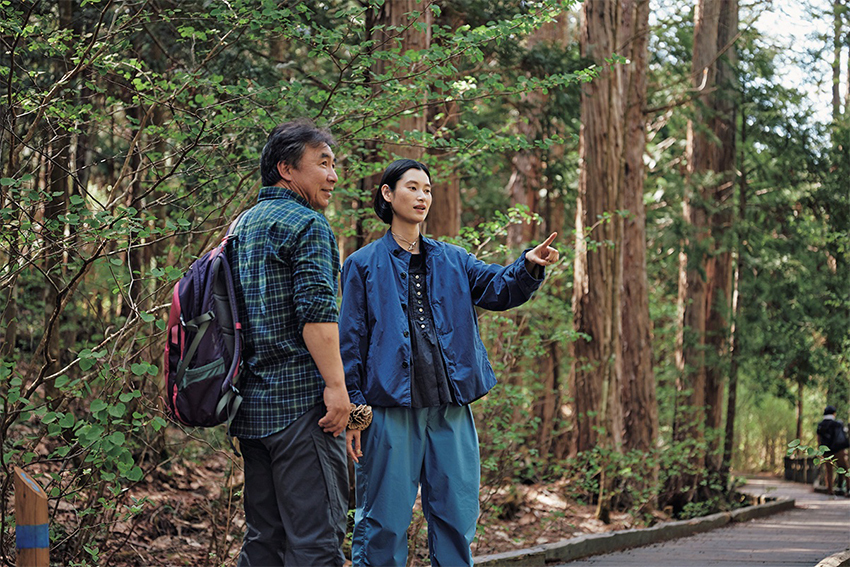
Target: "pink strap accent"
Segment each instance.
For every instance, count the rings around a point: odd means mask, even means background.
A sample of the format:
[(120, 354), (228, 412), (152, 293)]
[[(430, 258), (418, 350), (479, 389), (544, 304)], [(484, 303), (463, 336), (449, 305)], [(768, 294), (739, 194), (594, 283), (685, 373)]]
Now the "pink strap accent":
[(182, 422), (182, 418), (178, 410), (176, 401), (178, 390), (176, 383), (173, 387), (172, 402), (172, 406), (174, 410), (175, 415), (178, 420)]
[(172, 295), (172, 303), (167, 324), (167, 329), (170, 329), (176, 325), (179, 321), (179, 314), (181, 310), (179, 294), (179, 281), (174, 287)]

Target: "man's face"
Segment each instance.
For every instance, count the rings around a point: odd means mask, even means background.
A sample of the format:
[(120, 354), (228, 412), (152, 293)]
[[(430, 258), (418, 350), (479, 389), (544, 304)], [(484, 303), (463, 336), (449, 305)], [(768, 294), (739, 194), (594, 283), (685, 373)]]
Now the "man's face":
[(282, 178), (281, 185), (294, 191), (306, 199), (311, 207), (315, 209), (324, 209), (328, 206), (335, 184), (338, 179), (335, 170), (335, 155), (326, 143), (316, 147), (306, 146), (297, 169), (282, 162), (278, 164), (278, 170)]

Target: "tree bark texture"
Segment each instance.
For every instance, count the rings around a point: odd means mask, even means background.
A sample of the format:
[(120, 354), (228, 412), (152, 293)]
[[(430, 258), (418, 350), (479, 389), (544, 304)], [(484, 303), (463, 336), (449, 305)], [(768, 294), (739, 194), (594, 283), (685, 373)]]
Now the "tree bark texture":
[[(368, 10), (366, 20), (366, 27), (373, 52), (398, 48), (401, 54), (409, 50), (420, 50), (431, 46), (432, 11), (414, 0), (388, 0), (378, 7)], [(421, 160), (426, 148), (404, 141), (409, 132), (427, 132), (427, 112), (422, 107), (409, 114), (405, 113), (406, 108), (400, 108), (397, 115), (386, 118), (387, 129), (397, 135), (400, 143), (373, 144), (368, 148), (367, 159), (388, 164), (391, 159), (404, 158)], [(371, 89), (374, 94), (381, 93), (383, 81), (390, 75), (394, 78), (401, 79), (418, 71), (418, 64), (405, 68), (395, 68), (387, 60), (377, 59), (371, 67)], [(381, 236), (384, 231), (366, 231), (362, 220), (358, 218), (355, 237), (351, 243), (345, 243), (344, 256)], [(371, 210), (373, 197), (380, 188), (381, 172), (362, 179), (361, 184), (362, 189), (369, 192), (369, 196), (357, 204), (357, 208)], [(412, 27), (416, 23), (426, 23), (426, 29), (423, 33)], [(413, 19), (408, 16), (415, 11), (422, 12), (418, 18)], [(424, 94), (421, 103), (427, 101)]]
[[(420, 50), (428, 48), (431, 42), (432, 11), (416, 0), (388, 0), (369, 14), (373, 21), (369, 27), (372, 31), (372, 39), (377, 42), (374, 49), (388, 49), (399, 48), (402, 54), (410, 50)], [(411, 113), (406, 113), (402, 108), (396, 122), (392, 122), (388, 128), (398, 133), (401, 139), (399, 143), (385, 144), (384, 150), (389, 154), (401, 158), (422, 159), (426, 148), (405, 141), (405, 135), (410, 132), (425, 132), (427, 125), (427, 114), (422, 107)], [(383, 60), (377, 60), (373, 66), (373, 76), (380, 77), (388, 72), (388, 63)], [(396, 79), (418, 72), (419, 65), (415, 63), (408, 67), (395, 69)], [(424, 33), (414, 28), (414, 23), (422, 23), (426, 25)], [(420, 103), (427, 103), (427, 95), (423, 93)], [(381, 90), (380, 84), (373, 84), (373, 90)], [(421, 12), (417, 19), (410, 16), (414, 12)]]
[[(432, 173), (432, 202), (426, 225), (428, 233), (435, 237), (448, 236), (457, 236), (460, 230), (461, 222), (461, 205), (459, 176), (450, 161), (451, 155), (443, 149), (433, 149), (428, 151), (434, 165), (431, 169)], [(454, 101), (447, 101), (433, 107), (429, 113), (428, 123), (433, 135), (438, 136), (450, 137), (457, 125), (458, 110), (457, 105)]]
[[(536, 147), (518, 151), (512, 158), (513, 171), (508, 186), (511, 206), (524, 205), (532, 212), (540, 212), (539, 199), (544, 168), (542, 150)], [(516, 127), (517, 133), (532, 143), (542, 137), (545, 128), (541, 121), (542, 116), (537, 109), (545, 108), (548, 95), (538, 91), (532, 91), (522, 95), (518, 104), (518, 110), (521, 118)], [(570, 41), (570, 28), (565, 14), (555, 21), (544, 24), (526, 39), (525, 48), (531, 49), (540, 44), (548, 44), (562, 48)], [(512, 225), (508, 227), (508, 245), (513, 248), (519, 248), (536, 239), (538, 230), (537, 223), (524, 223), (520, 225)], [(553, 226), (546, 229), (553, 230)]]
[[(705, 371), (705, 348), (706, 312), (708, 290), (707, 281), (710, 230), (707, 206), (709, 196), (707, 186), (715, 166), (716, 150), (707, 126), (713, 113), (713, 98), (711, 94), (716, 83), (716, 67), (718, 26), (721, 3), (714, 0), (700, 0), (696, 6), (692, 72), (693, 86), (699, 94), (695, 101), (692, 118), (689, 122), (687, 147), (689, 183), (683, 204), (685, 221), (690, 230), (680, 255), (679, 308), (681, 316), (677, 358), (680, 374), (678, 389), (685, 407), (679, 405), (675, 419), (675, 435), (678, 440), (690, 439), (698, 442), (704, 439), (706, 378)], [(704, 456), (695, 456), (695, 463), (700, 469), (704, 461)]]
[[(732, 234), (734, 221), (734, 190), (736, 179), (736, 120), (738, 95), (736, 65), (737, 59), (733, 43), (738, 30), (738, 0), (719, 0), (721, 7), (718, 23), (717, 46), (718, 51), (716, 83), (717, 89), (714, 94), (714, 112), (710, 124), (716, 140), (714, 161), (715, 181), (709, 188), (712, 213), (710, 220), (712, 250), (707, 269), (708, 289), (706, 299), (706, 347), (709, 359), (706, 369), (706, 428), (721, 430), (724, 378), (728, 371), (731, 348), (730, 321), (732, 305), (733, 256), (729, 240)], [(720, 436), (714, 436), (709, 451), (707, 462), (710, 470), (719, 471), (721, 467)]]
[(841, 82), (840, 77), (841, 57), (841, 53), (843, 45), (842, 36), (842, 25), (843, 11), (842, 0), (834, 0), (833, 5), (833, 51), (832, 74), (832, 113), (833, 121), (837, 121), (841, 116), (841, 101), (840, 90)]
[[(619, 256), (621, 244), (616, 233), (617, 221), (598, 223), (599, 215), (610, 214), (622, 208), (619, 190), (620, 158), (622, 143), (622, 120), (623, 80), (621, 68), (605, 69), (605, 61), (616, 49), (620, 15), (620, 3), (612, 0), (592, 0), (584, 4), (581, 43), (581, 54), (604, 67), (598, 78), (583, 86), (581, 94), (581, 124), (579, 144), (580, 173), (576, 220), (576, 256), (574, 268), (573, 312), (576, 331), (588, 339), (580, 338), (573, 344), (574, 351), (571, 381), (576, 422), (575, 435), (575, 450), (580, 452), (589, 450), (601, 442), (622, 434), (622, 425), (615, 420), (620, 416), (620, 409), (608, 407), (610, 390), (619, 392), (620, 360), (615, 333), (621, 327), (613, 299), (618, 295), (621, 277)], [(605, 435), (600, 440), (599, 429), (604, 427)], [(595, 244), (609, 242), (611, 246)]]
[(623, 187), (623, 208), (629, 212), (623, 228), (622, 354), (622, 397), (624, 424), (624, 448), (642, 451), (653, 449), (658, 433), (658, 418), (655, 379), (653, 368), (646, 268), (646, 243), (644, 195), (644, 155), (646, 140), (644, 109), (646, 97), (649, 0), (637, 0), (632, 3), (632, 14), (625, 28), (634, 30), (634, 39), (628, 52), (631, 71), (628, 84), (622, 183)]
[[(581, 43), (582, 54), (596, 62), (604, 71), (582, 90), (581, 111), (579, 197), (576, 218), (577, 239), (573, 304), (576, 330), (592, 339), (574, 342), (574, 365), (571, 375), (576, 419), (575, 450), (584, 452), (600, 442), (614, 449), (651, 447), (657, 434), (657, 407), (651, 356), (646, 274), (645, 219), (643, 204), (643, 156), (645, 145), (644, 105), (646, 89), (647, 33), (649, 6), (645, 0), (593, 0), (585, 3)], [(605, 60), (615, 53), (628, 57), (628, 63), (609, 66)], [(617, 213), (623, 209), (631, 211), (627, 223)], [(598, 427), (604, 428), (605, 438), (598, 438)]]
[[(52, 196), (44, 209), (44, 220), (43, 245), (45, 249), (43, 269), (45, 276), (45, 336), (42, 340), (43, 349), (41, 353), (44, 361), (42, 375), (52, 375), (60, 366), (61, 361), (60, 324), (63, 310), (59, 301), (59, 293), (63, 286), (63, 274), (65, 265), (64, 224), (59, 222), (59, 217), (67, 212), (67, 204), (69, 197), (70, 165), (70, 133), (58, 122), (47, 124), (46, 135), (52, 136), (49, 143), (49, 157), (47, 164), (48, 193)], [(71, 31), (73, 22), (73, 6), (71, 0), (62, 0), (58, 4), (60, 26)], [(54, 76), (61, 77), (68, 71), (68, 65), (64, 58), (57, 58), (54, 63)], [(58, 396), (53, 379), (45, 382), (47, 398), (55, 400)], [(63, 95), (70, 102), (70, 92)]]
[[(733, 325), (730, 330), (731, 336), (731, 345), (728, 392), (723, 455), (721, 465), (721, 472), (725, 481), (728, 481), (728, 476), (735, 450), (735, 430), (737, 410), (737, 398), (738, 372), (740, 356), (740, 324), (743, 301), (738, 292), (744, 272), (743, 249), (744, 236), (739, 231), (736, 242), (736, 267), (733, 282)], [(747, 193), (747, 185), (746, 168), (742, 167), (739, 182), (738, 214), (737, 219), (741, 227), (745, 226), (746, 219)], [(747, 133), (746, 120), (741, 120), (741, 135), (742, 147), (746, 145)], [(743, 155), (741, 160), (743, 164)]]

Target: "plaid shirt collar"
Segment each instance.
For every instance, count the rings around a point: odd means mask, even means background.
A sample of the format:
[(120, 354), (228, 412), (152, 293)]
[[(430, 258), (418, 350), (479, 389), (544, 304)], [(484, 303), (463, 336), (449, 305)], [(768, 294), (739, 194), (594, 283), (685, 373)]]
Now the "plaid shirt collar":
[(259, 191), (258, 202), (275, 199), (290, 199), (308, 208), (313, 209), (306, 199), (294, 191), (288, 188), (277, 186), (265, 186)]

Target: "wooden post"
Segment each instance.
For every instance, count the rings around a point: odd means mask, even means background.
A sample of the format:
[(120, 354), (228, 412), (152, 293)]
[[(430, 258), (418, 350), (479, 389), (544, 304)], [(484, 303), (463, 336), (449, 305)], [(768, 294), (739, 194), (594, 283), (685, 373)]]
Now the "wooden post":
[(20, 467), (15, 467), (15, 504), (17, 567), (49, 567), (49, 538), (47, 496), (43, 489), (25, 472)]

